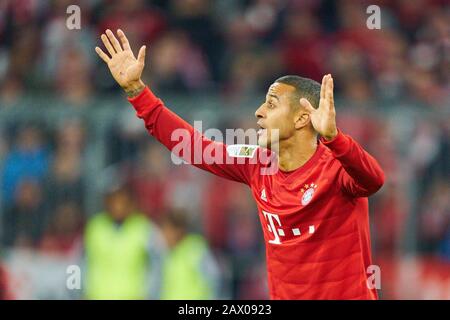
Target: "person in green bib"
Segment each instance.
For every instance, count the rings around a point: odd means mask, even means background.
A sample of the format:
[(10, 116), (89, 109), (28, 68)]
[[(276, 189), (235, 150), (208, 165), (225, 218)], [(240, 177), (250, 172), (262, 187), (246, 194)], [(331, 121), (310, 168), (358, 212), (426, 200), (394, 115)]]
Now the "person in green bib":
[(163, 266), (163, 274), (161, 292), (161, 299), (170, 300), (198, 300), (215, 299), (219, 298), (219, 288), (220, 280), (218, 267), (205, 239), (199, 234), (189, 232), (188, 224), (187, 213), (179, 209), (172, 209), (165, 214), (162, 218), (161, 225), (161, 229), (168, 246), (168, 251)]
[(165, 243), (156, 225), (141, 213), (134, 209), (132, 198), (129, 191), (122, 186), (107, 193), (105, 199), (105, 211), (94, 215), (87, 223), (84, 238), (85, 260), (84, 280), (84, 298), (89, 299), (159, 299), (161, 292), (161, 283), (162, 265), (165, 247)]

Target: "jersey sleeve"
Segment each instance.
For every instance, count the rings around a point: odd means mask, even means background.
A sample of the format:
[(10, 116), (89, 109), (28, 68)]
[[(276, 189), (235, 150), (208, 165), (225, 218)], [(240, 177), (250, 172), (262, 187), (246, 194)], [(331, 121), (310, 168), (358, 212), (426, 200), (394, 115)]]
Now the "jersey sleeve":
[(230, 156), (227, 152), (227, 147), (224, 143), (210, 140), (173, 112), (166, 107), (161, 99), (157, 98), (149, 88), (147, 86), (137, 97), (127, 99), (135, 108), (137, 117), (143, 120), (147, 131), (166, 147), (177, 157), (199, 168), (210, 172), (218, 176), (231, 180), (247, 184), (251, 183), (252, 176), (256, 169), (256, 163), (248, 158), (239, 159)]
[(366, 197), (372, 195), (381, 188), (384, 183), (385, 177), (382, 169), (376, 160), (368, 153), (353, 139), (338, 129), (338, 135), (332, 140), (328, 141), (321, 137), (321, 142), (330, 149), (335, 158), (339, 161), (342, 167), (338, 174), (338, 182), (341, 188), (348, 194), (354, 197)]

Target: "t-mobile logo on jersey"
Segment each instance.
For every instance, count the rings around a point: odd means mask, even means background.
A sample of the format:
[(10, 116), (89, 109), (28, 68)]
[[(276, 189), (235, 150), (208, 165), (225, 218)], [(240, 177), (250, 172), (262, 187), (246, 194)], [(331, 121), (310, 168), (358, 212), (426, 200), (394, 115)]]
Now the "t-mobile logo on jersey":
[[(267, 224), (267, 225), (269, 232), (273, 233), (274, 235), (274, 239), (267, 241), (271, 244), (280, 244), (282, 243), (279, 237), (283, 237), (287, 235), (286, 234), (282, 227), (279, 215), (266, 212), (266, 211), (262, 210), (262, 214), (263, 213), (266, 220), (268, 220), (269, 224)], [(300, 228), (296, 227), (291, 229), (292, 235), (296, 237), (301, 236), (302, 232), (301, 234)], [(310, 235), (314, 234), (316, 229), (314, 225), (309, 225), (308, 234)], [(275, 222), (276, 221), (278, 225), (276, 227)]]
[(281, 224), (280, 219), (278, 215), (262, 211), (265, 217), (268, 221), (269, 222), (268, 226), (268, 230), (274, 234), (275, 238), (271, 240), (269, 240), (269, 243), (276, 244), (281, 244), (280, 237), (280, 235), (284, 235), (284, 231), (281, 229), (277, 229), (277, 227), (275, 227), (274, 218), (277, 222), (279, 227), (281, 227)]

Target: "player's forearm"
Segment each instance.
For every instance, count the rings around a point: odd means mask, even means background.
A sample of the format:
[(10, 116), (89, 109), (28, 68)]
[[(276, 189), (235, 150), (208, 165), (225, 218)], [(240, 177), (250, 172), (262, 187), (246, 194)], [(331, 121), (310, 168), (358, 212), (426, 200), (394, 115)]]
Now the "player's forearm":
[(139, 81), (129, 83), (127, 86), (123, 87), (124, 90), (127, 95), (128, 98), (134, 98), (138, 96), (144, 90), (146, 86), (143, 82), (143, 81), (139, 79)]
[[(181, 158), (190, 163), (197, 164), (200, 168), (205, 162), (197, 158), (202, 156), (203, 152), (201, 152), (208, 144), (213, 142), (203, 137), (201, 133), (197, 131), (188, 123), (169, 109), (165, 107), (162, 101), (154, 95), (152, 91), (146, 86), (139, 95), (133, 98), (128, 98), (129, 102), (134, 106), (138, 117), (144, 120), (145, 126), (148, 132), (171, 151)], [(199, 145), (201, 149), (199, 153), (196, 149)]]
[[(128, 97), (128, 101), (132, 104), (136, 111), (136, 115), (141, 119), (144, 120), (145, 125), (149, 133), (153, 135), (154, 128), (157, 119), (163, 107), (162, 101), (155, 96), (148, 87), (144, 86), (144, 88), (136, 95)], [(125, 89), (126, 93), (132, 95), (132, 92), (135, 92), (139, 89), (133, 88), (129, 88), (127, 92)]]
[[(143, 119), (148, 132), (177, 156), (201, 169), (205, 170), (222, 177), (236, 181), (248, 183), (248, 178), (245, 170), (242, 166), (230, 164), (227, 158), (226, 146), (222, 143), (216, 142), (206, 138), (197, 130), (173, 112), (164, 106), (163, 102), (153, 94), (149, 88), (145, 87), (138, 95), (127, 100), (134, 106), (139, 118)], [(210, 158), (205, 160), (205, 153), (207, 158), (210, 153)], [(206, 150), (210, 152), (204, 152)]]
[(345, 170), (358, 186), (366, 190), (367, 194), (372, 194), (379, 190), (384, 183), (385, 176), (383, 171), (377, 161), (349, 136), (344, 134), (339, 129), (339, 131), (335, 138), (329, 141), (322, 138), (322, 142), (331, 150), (334, 155), (340, 162)]

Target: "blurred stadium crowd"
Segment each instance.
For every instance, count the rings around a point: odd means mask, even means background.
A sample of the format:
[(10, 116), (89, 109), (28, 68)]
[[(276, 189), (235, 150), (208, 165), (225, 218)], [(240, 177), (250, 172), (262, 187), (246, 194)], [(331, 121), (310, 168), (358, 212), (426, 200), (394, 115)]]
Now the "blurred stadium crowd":
[[(189, 167), (172, 165), (169, 152), (149, 138), (106, 68), (94, 52), (100, 34), (107, 28), (125, 30), (133, 49), (145, 43), (148, 49), (144, 79), (168, 105), (188, 120), (204, 120), (221, 128), (254, 127), (253, 113), (261, 102), (270, 83), (283, 74), (295, 74), (319, 80), (324, 73), (332, 73), (336, 83), (338, 125), (358, 141), (379, 160), (386, 173), (387, 183), (370, 201), (374, 263), (382, 265), (384, 298), (424, 297), (412, 295), (412, 291), (390, 287), (396, 274), (413, 267), (403, 260), (398, 270), (397, 260), (408, 256), (416, 260), (416, 277), (405, 281), (418, 281), (417, 266), (437, 262), (430, 269), (442, 269), (433, 279), (429, 297), (442, 297), (435, 293), (437, 282), (446, 283), (445, 297), (450, 298), (450, 86), (450, 9), (446, 0), (353, 1), (349, 0), (229, 0), (219, 1), (197, 0), (95, 0), (89, 1), (7, 0), (0, 2), (0, 240), (0, 286), (5, 297), (61, 297), (44, 293), (24, 293), (16, 272), (29, 260), (23, 252), (69, 260), (82, 259), (92, 271), (92, 255), (103, 254), (88, 247), (88, 231), (97, 222), (100, 212), (107, 212), (114, 221), (124, 221), (136, 211), (147, 217), (157, 232), (161, 249), (145, 249), (149, 255), (163, 256), (175, 250), (177, 242), (185, 235), (202, 234), (208, 245), (197, 239), (191, 244), (206, 252), (207, 262), (198, 260), (189, 272), (202, 274), (221, 289), (204, 289), (198, 298), (266, 299), (263, 240), (254, 203), (246, 187), (223, 180)], [(81, 30), (68, 30), (66, 9), (73, 1), (81, 7)], [(381, 6), (381, 30), (368, 30), (366, 9), (371, 3)], [(162, 268), (169, 274), (182, 274), (166, 263)], [(184, 261), (180, 252), (171, 262)], [(188, 228), (175, 237), (172, 229), (181, 230)], [(45, 277), (37, 278), (41, 286)], [(161, 277), (171, 283), (175, 280)]]

